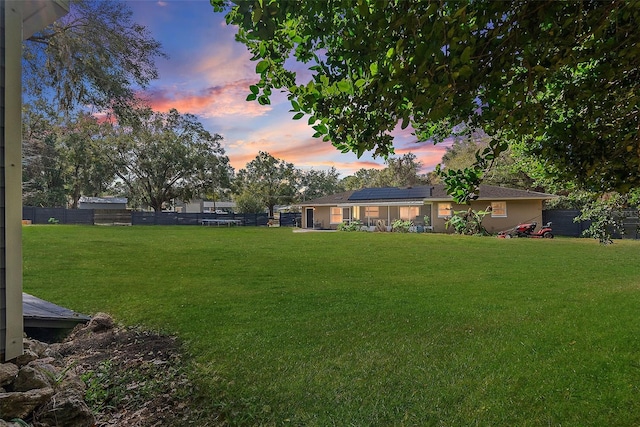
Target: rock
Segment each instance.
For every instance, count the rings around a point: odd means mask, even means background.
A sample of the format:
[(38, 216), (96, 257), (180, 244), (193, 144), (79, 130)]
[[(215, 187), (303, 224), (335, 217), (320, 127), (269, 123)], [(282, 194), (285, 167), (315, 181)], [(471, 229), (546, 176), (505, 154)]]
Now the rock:
[(25, 392), (16, 392), (0, 393), (0, 413), (4, 419), (21, 418), (25, 418), (37, 407), (44, 403), (53, 396), (54, 391), (51, 387), (43, 389), (32, 390)]
[(48, 344), (33, 339), (25, 338), (23, 341), (23, 348), (26, 350), (30, 350), (36, 354), (40, 357), (42, 357), (48, 347)]
[(4, 363), (0, 365), (0, 386), (4, 386), (12, 383), (18, 374), (18, 368), (15, 364), (11, 363)]
[(114, 325), (114, 321), (113, 321), (112, 317), (105, 313), (97, 313), (91, 320), (88, 325), (89, 329), (94, 332), (102, 332), (113, 329)]
[(77, 427), (91, 427), (95, 425), (95, 418), (91, 411), (83, 399), (82, 393), (71, 388), (63, 389), (57, 393), (41, 408), (37, 412), (34, 417), (34, 426), (54, 426)]
[(24, 392), (29, 390), (42, 388), (53, 387), (55, 384), (58, 374), (53, 366), (44, 364), (31, 364), (21, 368), (13, 384), (13, 391)]
[(1, 419), (0, 420), (0, 427), (21, 427), (21, 425), (17, 423), (13, 422), (8, 422)]
[(20, 367), (26, 365), (32, 361), (38, 359), (38, 355), (34, 352), (32, 350), (26, 349), (28, 350), (24, 350), (23, 354), (14, 359), (14, 363)]

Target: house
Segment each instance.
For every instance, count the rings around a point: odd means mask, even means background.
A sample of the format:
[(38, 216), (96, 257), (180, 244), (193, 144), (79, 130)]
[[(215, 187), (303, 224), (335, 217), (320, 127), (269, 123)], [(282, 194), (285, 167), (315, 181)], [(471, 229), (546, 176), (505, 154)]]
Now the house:
[(465, 211), (470, 207), (476, 211), (491, 208), (491, 213), (485, 217), (483, 224), (489, 232), (497, 232), (514, 226), (522, 222), (536, 221), (541, 224), (543, 201), (557, 197), (550, 194), (495, 186), (481, 185), (478, 199), (472, 202), (470, 206), (456, 204), (446, 192), (443, 185), (433, 185), (408, 188), (370, 188), (348, 191), (303, 202), (300, 206), (302, 210), (302, 228), (335, 229), (340, 223), (358, 220), (368, 227), (383, 225), (390, 226), (396, 219), (411, 220), (414, 224), (430, 226), (434, 232), (452, 232), (444, 224), (456, 211)]
[(78, 209), (114, 209), (125, 210), (127, 207), (128, 198), (106, 197), (91, 197), (81, 196), (78, 202)]

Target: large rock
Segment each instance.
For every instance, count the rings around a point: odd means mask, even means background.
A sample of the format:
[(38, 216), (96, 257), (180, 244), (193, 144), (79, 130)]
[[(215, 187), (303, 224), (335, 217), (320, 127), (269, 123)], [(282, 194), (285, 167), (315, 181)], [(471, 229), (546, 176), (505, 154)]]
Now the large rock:
[(24, 392), (30, 390), (51, 387), (55, 386), (55, 383), (58, 378), (59, 374), (53, 366), (46, 364), (32, 364), (34, 363), (21, 368), (13, 384), (13, 391)]
[(31, 350), (27, 349), (25, 350), (24, 350), (23, 354), (19, 356), (12, 360), (17, 366), (22, 366), (26, 365), (31, 362), (38, 359), (38, 355), (34, 352)]
[(85, 402), (81, 393), (72, 388), (63, 388), (57, 393), (41, 408), (34, 414), (34, 427), (54, 426), (75, 427), (91, 427), (95, 425), (95, 418), (91, 411)]
[(0, 393), (0, 413), (3, 419), (25, 418), (37, 407), (43, 404), (54, 395), (54, 390), (49, 387), (49, 388), (26, 391), (27, 392), (16, 392)]
[(0, 387), (2, 387), (11, 383), (12, 383), (18, 374), (18, 368), (15, 364), (11, 363), (4, 363), (0, 365)]

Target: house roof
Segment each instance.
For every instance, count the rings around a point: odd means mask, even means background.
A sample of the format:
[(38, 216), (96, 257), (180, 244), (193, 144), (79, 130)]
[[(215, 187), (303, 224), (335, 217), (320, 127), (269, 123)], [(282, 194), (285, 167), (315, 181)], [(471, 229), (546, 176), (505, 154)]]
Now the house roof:
[(80, 203), (101, 204), (125, 204), (129, 201), (127, 198), (107, 197), (91, 197), (81, 196), (79, 200)]
[[(556, 198), (557, 196), (545, 193), (527, 190), (523, 190), (504, 187), (488, 185), (480, 185), (479, 190), (479, 196), (477, 200), (530, 200), (534, 199), (539, 200), (546, 200)], [(444, 185), (440, 184), (433, 185), (432, 195), (429, 199), (433, 201), (449, 201), (453, 199), (446, 192)]]
[[(392, 204), (431, 201), (451, 201), (452, 197), (447, 194), (443, 184), (435, 184), (437, 185), (408, 188), (369, 188), (358, 190), (353, 190), (322, 197), (300, 203), (301, 206), (319, 206), (356, 205), (366, 203), (388, 203)], [(496, 186), (480, 185), (478, 200), (545, 200), (558, 197), (550, 194), (526, 190), (522, 190)]]

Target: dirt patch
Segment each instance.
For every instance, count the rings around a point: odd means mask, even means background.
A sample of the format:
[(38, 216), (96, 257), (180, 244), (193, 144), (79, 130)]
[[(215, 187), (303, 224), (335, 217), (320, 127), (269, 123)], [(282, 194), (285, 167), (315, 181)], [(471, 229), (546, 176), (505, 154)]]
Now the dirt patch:
[(131, 426), (135, 427), (196, 425), (201, 426), (217, 426), (225, 424), (214, 414), (206, 413), (199, 406), (193, 393), (194, 387), (187, 374), (184, 353), (180, 341), (174, 337), (157, 334), (137, 328), (131, 328), (114, 325), (108, 316), (100, 315), (105, 322), (92, 322), (74, 329), (62, 343), (54, 345), (66, 366), (71, 366), (87, 385), (86, 401), (96, 415), (96, 427), (113, 426)]

